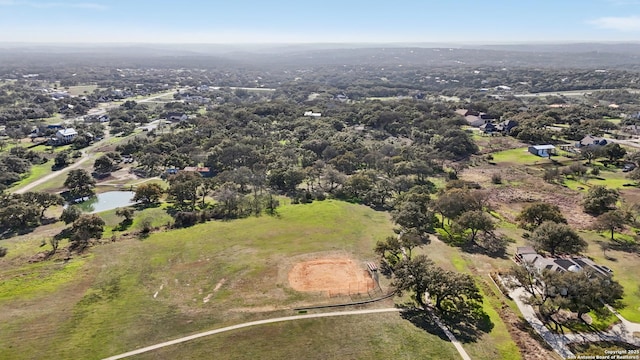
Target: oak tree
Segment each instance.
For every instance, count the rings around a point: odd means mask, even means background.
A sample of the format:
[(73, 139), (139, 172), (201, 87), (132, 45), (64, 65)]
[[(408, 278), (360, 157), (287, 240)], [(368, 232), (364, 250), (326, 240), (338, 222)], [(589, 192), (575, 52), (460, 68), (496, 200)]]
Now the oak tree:
[(589, 189), (583, 200), (583, 207), (586, 212), (593, 215), (599, 215), (611, 209), (616, 203), (619, 198), (619, 192), (615, 189), (609, 189), (601, 185), (595, 185)]
[(550, 221), (558, 223), (567, 223), (567, 222), (560, 209), (557, 205), (543, 202), (536, 202), (525, 207), (516, 218), (516, 222), (517, 220), (523, 228), (531, 230), (540, 225), (546, 221)]
[(455, 221), (457, 225), (464, 229), (471, 231), (471, 236), (468, 240), (469, 243), (475, 243), (477, 235), (481, 231), (485, 232), (489, 232), (495, 229), (495, 225), (490, 215), (483, 211), (479, 210), (473, 210), (465, 212), (458, 217)]
[(69, 189), (69, 193), (72, 199), (81, 199), (87, 197), (93, 196), (95, 194), (94, 189), (96, 183), (95, 179), (92, 178), (88, 172), (82, 169), (75, 169), (70, 171), (63, 185)]
[(587, 244), (572, 228), (565, 224), (560, 223), (556, 223), (552, 221), (546, 221), (539, 225), (529, 238), (534, 244), (537, 249), (547, 251), (553, 256), (559, 253), (575, 254), (579, 253), (587, 248)]
[(137, 186), (133, 199), (134, 202), (141, 202), (146, 205), (158, 202), (158, 201), (164, 192), (163, 188), (159, 184), (155, 183), (145, 183)]
[(611, 240), (614, 241), (614, 234), (616, 230), (620, 230), (624, 229), (625, 224), (629, 223), (630, 219), (630, 214), (621, 210), (612, 210), (598, 216), (595, 223), (594, 228), (601, 231), (609, 231), (611, 236)]

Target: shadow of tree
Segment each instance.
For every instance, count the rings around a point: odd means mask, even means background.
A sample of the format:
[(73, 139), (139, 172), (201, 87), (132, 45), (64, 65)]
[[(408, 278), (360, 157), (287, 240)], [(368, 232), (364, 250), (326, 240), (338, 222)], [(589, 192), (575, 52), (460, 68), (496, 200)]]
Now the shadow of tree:
[(610, 242), (609, 241), (608, 249), (630, 253), (640, 253), (640, 244), (636, 241), (632, 241), (617, 240)]
[(67, 239), (71, 237), (72, 233), (72, 229), (71, 227), (67, 227), (54, 236), (55, 239), (60, 240)]
[[(459, 311), (453, 312), (448, 312), (433, 310), (433, 313), (437, 315), (448, 329), (460, 342), (465, 343), (476, 342), (483, 334), (491, 332), (494, 327), (494, 325), (490, 318), (484, 311), (479, 304), (474, 304), (477, 306), (466, 306)], [(417, 327), (426, 331), (431, 334), (439, 336), (443, 340), (450, 341), (442, 329), (437, 325), (431, 312), (410, 305), (406, 305), (401, 315), (405, 319), (410, 321)]]
[(439, 326), (435, 322), (432, 315), (428, 312), (422, 309), (417, 308), (412, 306), (406, 306), (408, 307), (403, 307), (403, 311), (401, 313), (401, 317), (406, 320), (410, 321), (413, 325), (429, 333), (437, 336), (443, 340), (448, 341), (450, 340), (448, 338)]
[(159, 202), (151, 203), (147, 203), (139, 202), (141, 203), (137, 203), (132, 206), (136, 211), (140, 211), (151, 208), (156, 208), (160, 207), (160, 203)]
[(485, 333), (491, 332), (494, 327), (494, 325), (489, 316), (485, 313), (480, 304), (474, 303), (467, 303), (466, 305), (460, 306), (454, 311), (437, 311), (436, 314), (438, 314), (444, 323), (456, 337), (460, 341), (464, 343), (475, 342)]
[(393, 270), (389, 263), (388, 262), (383, 260), (383, 261), (380, 262), (379, 271), (379, 273), (386, 277), (387, 279), (391, 279), (393, 275)]
[(494, 247), (490, 246), (484, 247), (478, 244), (468, 244), (470, 245), (465, 245), (460, 248), (465, 252), (471, 254), (480, 254), (488, 256), (492, 258), (498, 259), (508, 260), (509, 256), (506, 253), (506, 246)]
[(137, 233), (137, 236), (138, 240), (144, 240), (148, 238), (151, 234), (151, 232), (149, 231), (141, 231)]
[(42, 226), (47, 225), (49, 225), (57, 222), (60, 221), (59, 218), (53, 217), (45, 217), (41, 218), (41, 224)]
[(38, 227), (28, 227), (30, 228), (12, 229), (4, 229), (4, 231), (0, 232), (0, 239), (8, 239), (12, 237), (31, 233)]
[(121, 221), (118, 225), (113, 228), (113, 231), (125, 231), (133, 224), (133, 220), (131, 219), (127, 220), (126, 218), (125, 220)]

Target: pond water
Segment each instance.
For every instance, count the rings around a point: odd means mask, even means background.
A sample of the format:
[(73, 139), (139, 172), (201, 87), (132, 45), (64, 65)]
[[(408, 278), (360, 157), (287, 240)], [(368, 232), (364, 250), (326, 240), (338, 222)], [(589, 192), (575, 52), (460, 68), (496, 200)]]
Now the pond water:
[(135, 192), (129, 191), (111, 191), (102, 193), (96, 195), (83, 202), (78, 203), (77, 205), (83, 212), (94, 213), (115, 209), (121, 207), (129, 206), (134, 204), (133, 199)]

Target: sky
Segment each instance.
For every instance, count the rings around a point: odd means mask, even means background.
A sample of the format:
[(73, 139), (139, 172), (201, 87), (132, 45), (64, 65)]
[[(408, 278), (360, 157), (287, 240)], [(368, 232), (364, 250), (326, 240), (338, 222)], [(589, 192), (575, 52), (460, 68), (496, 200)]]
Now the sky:
[(640, 42), (640, 0), (336, 0), (297, 1), (287, 0), (175, 0), (0, 0), (0, 42), (59, 43), (210, 43), (214, 44), (293, 43), (483, 43), (487, 44), (540, 42), (545, 43), (598, 41), (596, 42)]

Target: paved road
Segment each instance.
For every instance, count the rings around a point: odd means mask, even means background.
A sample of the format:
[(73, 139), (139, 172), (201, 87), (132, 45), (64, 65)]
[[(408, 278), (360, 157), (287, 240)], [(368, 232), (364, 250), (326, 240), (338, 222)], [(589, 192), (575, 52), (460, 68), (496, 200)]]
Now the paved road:
[(613, 143), (617, 143), (623, 145), (625, 145), (636, 148), (640, 148), (640, 142), (631, 140), (625, 140), (609, 138), (606, 138), (606, 140)]
[[(600, 92), (607, 91), (616, 91), (620, 89), (592, 89), (590, 90), (581, 90), (559, 91), (544, 92), (536, 93), (532, 93), (514, 94), (515, 97), (534, 97), (555, 96), (583, 96), (590, 93)], [(640, 90), (636, 89), (622, 89), (632, 93), (639, 93)]]
[(138, 103), (141, 103), (150, 102), (156, 99), (167, 96), (172, 95), (181, 90), (182, 89), (175, 90), (174, 88), (174, 90), (149, 97), (144, 99), (138, 100), (133, 99)]
[[(99, 142), (82, 151), (83, 155), (82, 158), (77, 161), (73, 164), (67, 167), (43, 177), (14, 191), (13, 193), (22, 194), (46, 182), (64, 174), (80, 166), (90, 158), (90, 151), (97, 145), (101, 145), (101, 143)], [(157, 98), (173, 94), (177, 90), (172, 90), (172, 91), (160, 94), (138, 101), (139, 102), (147, 102)], [(88, 111), (93, 115), (105, 113), (107, 109), (97, 107)], [(105, 129), (104, 140), (108, 139), (110, 136), (109, 128)]]
[(88, 160), (89, 160), (90, 156), (84, 152), (82, 158), (71, 165), (60, 170), (56, 171), (22, 187), (13, 192), (17, 194), (22, 194), (29, 191), (34, 188), (48, 181), (64, 174), (78, 167)]
[[(227, 87), (232, 90), (236, 90), (241, 89), (239, 90), (255, 91), (259, 91), (272, 92), (277, 90), (273, 88), (260, 88), (242, 87)], [(213, 87), (209, 87), (215, 90), (219, 90), (223, 87), (215, 86)]]
[(358, 310), (335, 312), (300, 315), (261, 320), (244, 323), (204, 332), (153, 345), (125, 353), (109, 357), (103, 360), (114, 360), (121, 359), (155, 350), (161, 348), (212, 335), (233, 330), (254, 326), (280, 322), (291, 321), (314, 318), (331, 317), (353, 315), (361, 315), (394, 312), (398, 312), (402, 309), (394, 308), (377, 309)]

